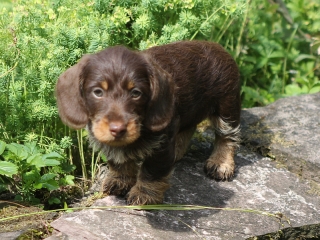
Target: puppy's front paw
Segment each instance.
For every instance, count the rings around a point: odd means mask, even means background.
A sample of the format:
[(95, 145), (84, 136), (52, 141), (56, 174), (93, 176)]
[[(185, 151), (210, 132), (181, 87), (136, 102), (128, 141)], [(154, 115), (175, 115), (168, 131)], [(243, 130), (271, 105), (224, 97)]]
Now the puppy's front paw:
[(127, 196), (127, 203), (130, 205), (149, 205), (160, 204), (163, 202), (164, 192), (169, 188), (169, 184), (166, 182), (156, 182), (148, 183), (138, 182), (130, 191)]
[(108, 195), (125, 196), (135, 184), (136, 180), (135, 178), (127, 177), (107, 177), (104, 181), (102, 185), (102, 192)]
[(208, 177), (216, 180), (219, 181), (231, 180), (234, 174), (234, 164), (222, 162), (223, 163), (217, 163), (209, 160), (206, 163), (204, 167), (204, 171), (205, 173)]
[(127, 196), (127, 201), (128, 205), (151, 205), (158, 204), (162, 203), (163, 199), (163, 195), (150, 195), (150, 193), (146, 193), (134, 188), (133, 187)]

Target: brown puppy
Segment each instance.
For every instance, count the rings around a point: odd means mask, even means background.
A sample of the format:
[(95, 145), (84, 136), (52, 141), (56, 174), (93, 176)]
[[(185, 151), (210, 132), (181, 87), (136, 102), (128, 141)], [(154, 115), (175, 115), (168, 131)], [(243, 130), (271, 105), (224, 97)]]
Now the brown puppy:
[(108, 194), (127, 196), (127, 202), (132, 205), (157, 204), (162, 202), (164, 193), (169, 186), (169, 177), (175, 161), (179, 160), (185, 152), (197, 125), (205, 118), (209, 118), (215, 130), (216, 135), (213, 152), (205, 164), (205, 172), (211, 178), (219, 180), (229, 180), (234, 174), (234, 153), (239, 140), (240, 102), (240, 92), (239, 73), (235, 62), (229, 54), (219, 45), (211, 42), (197, 41), (184, 41), (151, 48), (141, 52), (132, 51), (120, 46), (108, 48), (95, 54), (86, 55), (75, 65), (62, 74), (58, 81), (56, 91), (59, 113), (63, 122), (73, 128), (78, 129), (87, 126), (91, 143), (97, 145), (107, 157), (110, 172), (103, 184), (103, 191)]

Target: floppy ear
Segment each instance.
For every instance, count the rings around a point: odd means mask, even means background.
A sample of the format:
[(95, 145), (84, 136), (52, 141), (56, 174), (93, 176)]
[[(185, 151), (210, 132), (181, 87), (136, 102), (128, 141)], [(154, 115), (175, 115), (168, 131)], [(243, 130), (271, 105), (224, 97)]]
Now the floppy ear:
[(147, 58), (149, 70), (149, 77), (151, 93), (151, 97), (147, 111), (145, 121), (145, 126), (149, 129), (153, 131), (159, 131), (165, 128), (171, 121), (173, 115), (174, 109), (174, 84), (170, 74), (160, 67), (159, 65), (149, 58)]
[(60, 75), (56, 86), (55, 93), (57, 99), (57, 103), (60, 117), (63, 122), (70, 127), (76, 129), (80, 129), (86, 126), (88, 120), (88, 116), (84, 101), (81, 95), (80, 82), (80, 78), (82, 70), (88, 61), (89, 57), (88, 55), (82, 58), (78, 63), (70, 68)]

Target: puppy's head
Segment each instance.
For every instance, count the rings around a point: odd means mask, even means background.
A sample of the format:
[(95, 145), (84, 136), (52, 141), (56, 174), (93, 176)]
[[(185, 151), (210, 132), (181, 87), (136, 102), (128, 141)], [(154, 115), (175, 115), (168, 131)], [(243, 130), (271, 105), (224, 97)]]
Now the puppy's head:
[(98, 53), (84, 56), (78, 63), (70, 68), (60, 76), (57, 83), (56, 92), (57, 102), (60, 116), (63, 122), (73, 128), (78, 129), (82, 128), (90, 122), (91, 129), (96, 139), (111, 146), (122, 146), (127, 145), (137, 140), (140, 136), (142, 126), (152, 131), (159, 131), (163, 129), (170, 123), (174, 110), (173, 95), (174, 87), (170, 75), (159, 67), (151, 58), (144, 54), (132, 51), (122, 47), (112, 47)]

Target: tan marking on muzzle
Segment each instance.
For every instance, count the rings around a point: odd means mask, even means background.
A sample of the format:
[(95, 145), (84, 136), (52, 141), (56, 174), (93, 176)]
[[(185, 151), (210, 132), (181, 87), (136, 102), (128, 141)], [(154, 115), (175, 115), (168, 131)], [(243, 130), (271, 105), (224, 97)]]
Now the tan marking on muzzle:
[(118, 138), (115, 137), (111, 134), (109, 126), (109, 121), (105, 118), (102, 119), (97, 121), (93, 121), (92, 130), (93, 133), (95, 137), (98, 141), (103, 142), (110, 146), (118, 147), (127, 145), (132, 143), (140, 137), (140, 125), (136, 123), (135, 119), (129, 121), (127, 126), (126, 133), (122, 136)]

